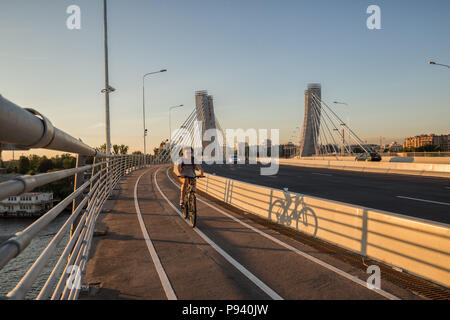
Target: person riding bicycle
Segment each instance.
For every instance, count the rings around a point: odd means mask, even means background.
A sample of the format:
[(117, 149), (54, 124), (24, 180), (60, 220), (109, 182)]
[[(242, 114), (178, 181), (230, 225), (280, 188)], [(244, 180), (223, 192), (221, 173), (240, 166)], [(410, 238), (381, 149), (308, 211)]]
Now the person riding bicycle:
[[(192, 147), (188, 147), (183, 149), (183, 157), (179, 163), (175, 165), (175, 169), (178, 174), (181, 184), (180, 202), (180, 206), (183, 207), (184, 205), (184, 198), (188, 185), (189, 179), (186, 177), (194, 178), (198, 175), (194, 172), (197, 170), (201, 172), (198, 176), (203, 176), (203, 170), (201, 166), (194, 163), (194, 151)], [(191, 184), (194, 191), (195, 189), (195, 179), (191, 179)]]

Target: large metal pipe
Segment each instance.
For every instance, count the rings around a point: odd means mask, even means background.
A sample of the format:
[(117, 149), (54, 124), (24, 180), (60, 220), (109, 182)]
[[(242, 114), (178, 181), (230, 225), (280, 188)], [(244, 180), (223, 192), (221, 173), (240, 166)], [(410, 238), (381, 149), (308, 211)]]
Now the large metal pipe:
[[(33, 176), (27, 175), (21, 176), (11, 180), (1, 183), (0, 184), (0, 201), (10, 196), (16, 196), (52, 182), (60, 180), (81, 172), (83, 172), (92, 168), (92, 164), (78, 168), (74, 168), (47, 173), (38, 174)], [(93, 165), (96, 166), (100, 165), (100, 163)]]
[(11, 144), (25, 149), (38, 148), (42, 148), (66, 152), (75, 153), (88, 156), (105, 156), (105, 154), (101, 153), (59, 129), (54, 127), (49, 120), (38, 112), (32, 109), (25, 109), (18, 106), (0, 95), (0, 143), (7, 144)]

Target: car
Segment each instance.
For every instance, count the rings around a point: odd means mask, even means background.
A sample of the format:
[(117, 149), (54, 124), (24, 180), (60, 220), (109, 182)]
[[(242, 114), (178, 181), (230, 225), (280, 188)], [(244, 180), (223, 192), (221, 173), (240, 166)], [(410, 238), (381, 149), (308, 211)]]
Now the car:
[(382, 158), (381, 157), (378, 153), (374, 152), (368, 152), (361, 154), (356, 157), (355, 160), (356, 161), (381, 161)]
[(228, 158), (228, 164), (244, 164), (248, 162), (248, 159), (239, 157), (238, 155), (233, 155)]
[(234, 156), (230, 156), (228, 159), (228, 163), (231, 164), (236, 164), (238, 163), (238, 159), (239, 159), (237, 155), (232, 155)]

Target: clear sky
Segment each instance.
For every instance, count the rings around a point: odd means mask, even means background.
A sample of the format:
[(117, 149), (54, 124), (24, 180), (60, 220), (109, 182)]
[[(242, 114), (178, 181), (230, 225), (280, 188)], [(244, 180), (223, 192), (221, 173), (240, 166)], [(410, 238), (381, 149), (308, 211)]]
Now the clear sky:
[[(450, 0), (417, 1), (397, 0), (393, 1), (335, 0), (326, 1), (224, 0), (109, 0), (110, 84), (118, 90), (111, 95), (111, 135), (113, 144), (128, 144), (132, 151), (142, 149), (142, 99), (141, 78), (144, 73), (167, 67), (168, 71), (146, 79), (147, 119), (151, 149), (169, 136), (168, 107), (184, 103), (184, 108), (173, 111), (172, 127), (178, 126), (194, 107), (194, 91), (207, 89), (214, 97), (216, 114), (223, 128), (279, 128), (281, 141), (286, 143), (295, 128), (303, 123), (305, 87), (311, 82), (322, 83), (322, 100), (329, 102), (336, 100), (345, 101), (350, 105), (350, 126), (361, 138), (376, 142), (383, 135), (385, 143), (395, 139), (402, 144), (404, 137), (423, 133), (450, 134), (450, 69), (427, 65), (429, 59), (450, 65)], [(93, 146), (99, 146), (105, 141), (104, 116), (104, 97), (100, 92), (104, 85), (102, 0), (14, 0), (0, 0), (0, 94), (23, 107), (33, 107), (48, 117), (55, 126)], [(73, 3), (81, 7), (81, 30), (68, 30), (66, 26), (66, 8)], [(366, 27), (367, 7), (376, 3), (381, 9), (381, 30), (370, 30)], [(338, 113), (345, 116), (344, 106), (336, 106)], [(10, 152), (4, 152), (4, 158), (10, 158)]]

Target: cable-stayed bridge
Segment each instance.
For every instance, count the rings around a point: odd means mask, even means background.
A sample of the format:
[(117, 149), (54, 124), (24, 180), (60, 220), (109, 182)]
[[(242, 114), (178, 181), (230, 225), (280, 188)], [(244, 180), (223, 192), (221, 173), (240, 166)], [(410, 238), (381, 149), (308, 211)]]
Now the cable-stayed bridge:
[[(373, 151), (357, 135), (336, 113), (329, 105), (321, 99), (321, 84), (309, 84), (305, 94), (305, 114), (301, 138), (299, 142), (300, 148), (295, 154), (302, 157), (337, 155), (352, 155), (356, 153)], [(180, 127), (170, 138), (159, 155), (158, 162), (163, 163), (169, 161), (171, 152), (178, 153), (183, 146), (191, 146), (196, 148), (202, 150), (210, 143), (215, 143), (225, 157), (227, 147), (232, 149), (231, 153), (234, 154), (237, 147), (234, 140), (228, 145), (226, 140), (227, 136), (215, 114), (212, 96), (208, 95), (207, 91), (197, 91), (196, 96), (196, 106)], [(212, 130), (214, 137), (208, 137), (204, 140), (204, 135), (207, 130)], [(279, 141), (272, 141), (272, 144), (277, 145)], [(244, 144), (248, 141), (237, 141)]]
[[(41, 252), (37, 252), (30, 266), (5, 294), (3, 299), (274, 299), (418, 299), (423, 297), (448, 300), (450, 280), (450, 227), (443, 213), (449, 204), (443, 192), (447, 180), (421, 181), (421, 186), (414, 187), (413, 178), (391, 177), (388, 184), (375, 176), (369, 178), (349, 176), (330, 171), (282, 168), (276, 176), (259, 177), (252, 166), (205, 166), (206, 178), (198, 181), (198, 223), (195, 229), (184, 223), (178, 206), (179, 185), (172, 173), (170, 154), (176, 146), (204, 146), (202, 136), (210, 128), (225, 136), (214, 112), (212, 98), (204, 90), (196, 93), (196, 107), (155, 159), (147, 155), (112, 155), (100, 152), (53, 125), (47, 117), (34, 110), (22, 108), (0, 96), (0, 144), (25, 149), (42, 148), (78, 154), (76, 168), (28, 176), (21, 176), (0, 184), (0, 200), (12, 201), (35, 188), (75, 175), (74, 191), (22, 231), (0, 237), (0, 282), (9, 278), (8, 270), (38, 236), (68, 207), (73, 207), (64, 223)], [(302, 152), (317, 154), (352, 152), (350, 138), (363, 147), (360, 140), (318, 96), (313, 92), (307, 97), (310, 104), (305, 117)], [(379, 201), (364, 194), (371, 205), (333, 199), (330, 189), (357, 193), (361, 185), (388, 197), (395, 189), (411, 192), (401, 198), (382, 202), (393, 208), (405, 209), (406, 213), (379, 207)], [(368, 281), (367, 266), (377, 266), (381, 272), (382, 286)], [(436, 195), (432, 200), (413, 198), (413, 191), (428, 196), (425, 190), (433, 190)], [(433, 217), (423, 217), (424, 208), (434, 212)], [(387, 191), (382, 194), (380, 183)]]

